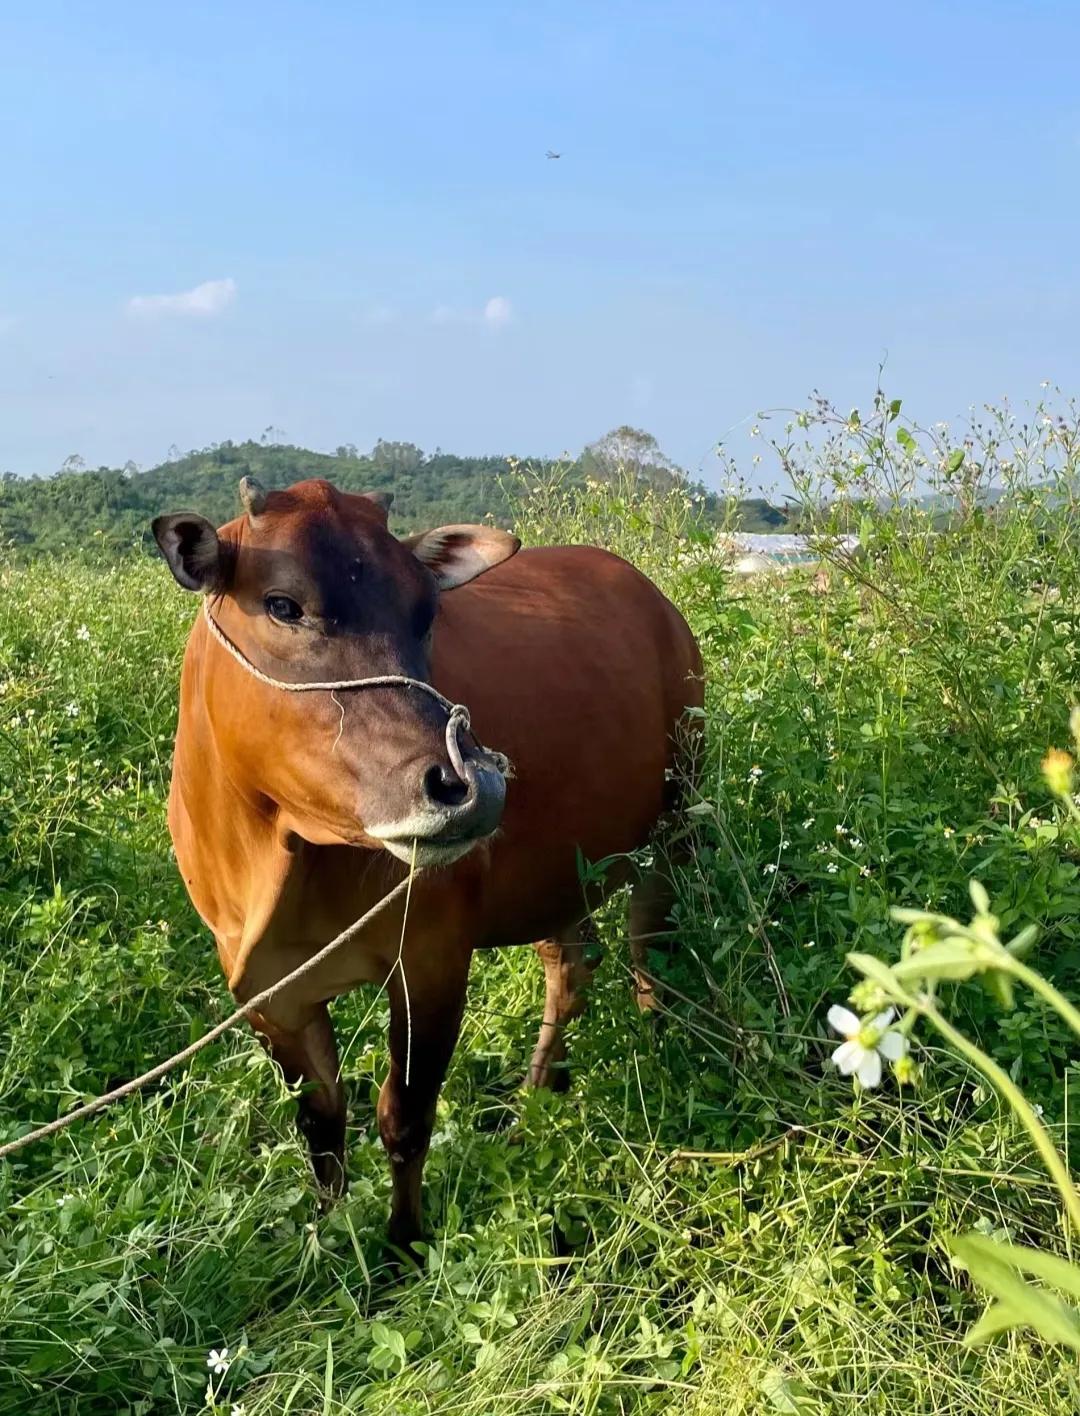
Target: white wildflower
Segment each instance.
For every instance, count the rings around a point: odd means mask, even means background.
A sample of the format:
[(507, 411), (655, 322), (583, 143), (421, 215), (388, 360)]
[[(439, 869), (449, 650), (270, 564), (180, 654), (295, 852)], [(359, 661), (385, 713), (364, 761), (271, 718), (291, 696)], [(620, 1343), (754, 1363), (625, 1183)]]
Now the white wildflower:
[(828, 873), (833, 874), (837, 874), (839, 868), (836, 862), (829, 862), (826, 868)]
[(860, 838), (853, 835), (850, 839), (850, 845), (853, 849), (857, 849), (861, 848), (863, 844)]
[(866, 865), (860, 866), (860, 875), (863, 877), (869, 877), (872, 873), (871, 868)]
[(81, 641), (89, 641), (91, 637), (89, 629), (86, 624), (81, 624), (76, 632), (76, 638)]
[(894, 1009), (888, 1008), (864, 1024), (852, 1011), (834, 1004), (827, 1013), (828, 1024), (846, 1040), (832, 1052), (832, 1060), (843, 1075), (855, 1075), (864, 1088), (872, 1088), (880, 1083), (882, 1071), (881, 1058), (895, 1063), (908, 1052), (908, 1043), (903, 1035), (889, 1026), (895, 1015)]
[(763, 770), (759, 765), (755, 764), (750, 768), (747, 778), (747, 782), (754, 783), (763, 775)]
[(763, 873), (767, 875), (776, 873), (778, 866), (774, 863), (768, 863), (763, 868)]
[(230, 1366), (229, 1349), (225, 1347), (220, 1350), (212, 1349), (209, 1353), (206, 1360), (207, 1365), (215, 1375), (220, 1376), (227, 1373)]
[(815, 823), (815, 817), (811, 816), (803, 821), (802, 826), (802, 830), (809, 830)]
[(947, 826), (943, 828), (943, 834), (946, 839), (953, 837), (956, 833), (954, 828)]
[(80, 710), (78, 702), (72, 701), (66, 705), (65, 711), (68, 716), (73, 718), (78, 716)]

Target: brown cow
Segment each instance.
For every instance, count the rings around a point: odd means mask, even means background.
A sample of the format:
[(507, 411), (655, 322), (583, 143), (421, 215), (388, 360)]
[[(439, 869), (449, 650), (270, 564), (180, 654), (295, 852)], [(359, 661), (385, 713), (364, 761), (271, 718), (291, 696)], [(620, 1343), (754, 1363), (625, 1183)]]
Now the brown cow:
[[(612, 554), (584, 546), (525, 550), (504, 531), (478, 526), (449, 526), (399, 541), (387, 529), (388, 496), (344, 494), (320, 479), (268, 494), (247, 478), (240, 486), (247, 513), (219, 530), (194, 512), (158, 517), (153, 532), (178, 583), (208, 596), (205, 606), (223, 635), (260, 674), (281, 682), (327, 682), (391, 674), (427, 680), (471, 709), (476, 736), (448, 744), (447, 710), (437, 699), (402, 684), (337, 692), (285, 692), (257, 678), (197, 617), (185, 652), (169, 818), (178, 861), (194, 906), (213, 933), (230, 989), (240, 1002), (281, 978), (362, 914), (404, 876), (414, 848), (419, 866), (402, 945), (402, 911), (395, 902), (360, 937), (277, 997), (255, 1023), (291, 1083), (303, 1082), (299, 1119), (320, 1185), (333, 1194), (345, 1187), (345, 1100), (327, 1001), (365, 981), (386, 984), (390, 1006), (390, 1070), (378, 1100), (378, 1122), (392, 1170), (391, 1241), (406, 1249), (421, 1233), (421, 1178), (438, 1093), (458, 1036), (472, 951), (538, 941), (547, 979), (545, 1019), (530, 1072), (535, 1085), (558, 1080), (563, 1024), (580, 1006), (580, 985), (587, 976), (580, 926), (588, 911), (576, 853), (595, 861), (639, 848), (662, 812), (683, 710), (702, 701), (701, 664), (695, 641), (679, 613), (643, 575)], [(636, 963), (644, 963), (644, 938), (664, 928), (671, 902), (657, 877), (646, 877), (634, 892), (630, 923)], [(478, 741), (507, 753), (515, 770), (509, 789)]]

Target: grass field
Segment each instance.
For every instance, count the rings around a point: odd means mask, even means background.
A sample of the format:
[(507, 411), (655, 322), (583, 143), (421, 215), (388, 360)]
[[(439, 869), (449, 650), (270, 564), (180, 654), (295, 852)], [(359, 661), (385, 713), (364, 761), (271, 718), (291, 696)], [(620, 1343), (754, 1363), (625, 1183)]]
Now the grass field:
[[(396, 1282), (381, 1258), (389, 1179), (374, 1124), (374, 1097), (387, 1064), (384, 1002), (370, 989), (335, 1005), (351, 1105), (349, 1198), (320, 1218), (285, 1086), (250, 1034), (235, 1032), (161, 1086), (0, 1164), (0, 1412), (77, 1413), (520, 1413), (1074, 1413), (1080, 1406), (1076, 1362), (1020, 1333), (971, 1350), (962, 1335), (985, 1305), (945, 1250), (945, 1236), (975, 1228), (1064, 1249), (1060, 1209), (1021, 1129), (977, 1076), (946, 1051), (921, 1051), (919, 1084), (858, 1093), (831, 1068), (826, 1009), (853, 986), (847, 951), (896, 956), (892, 904), (965, 911), (969, 876), (983, 880), (1004, 926), (1040, 923), (1039, 967), (1071, 996), (1080, 991), (1080, 890), (1076, 836), (1055, 808), (1038, 769), (1048, 745), (1067, 745), (1080, 639), (1080, 548), (1072, 489), (1076, 420), (1039, 410), (1025, 422), (991, 414), (954, 443), (942, 429), (922, 436), (885, 404), (863, 421), (813, 410), (773, 440), (788, 475), (851, 521), (837, 495), (878, 499), (858, 513), (868, 554), (823, 584), (804, 572), (738, 583), (712, 555), (689, 500), (542, 487), (521, 504), (520, 527), (529, 540), (591, 539), (633, 557), (683, 606), (702, 642), (709, 682), (706, 775), (678, 829), (692, 834), (693, 863), (678, 874), (680, 954), (656, 962), (674, 988), (665, 1027), (643, 1023), (631, 1003), (620, 898), (601, 917), (608, 950), (586, 1017), (573, 1026), (569, 1095), (527, 1094), (519, 1088), (541, 1011), (541, 972), (529, 950), (476, 959), (465, 1030), (445, 1089), (426, 1181), (435, 1239), (422, 1274)], [(59, 561), (3, 568), (0, 582), (0, 1141), (22, 1133), (182, 1047), (230, 1009), (211, 945), (186, 900), (169, 851), (165, 807), (180, 652), (194, 610), (159, 563), (134, 559), (111, 568)], [(1009, 1069), (1067, 1150), (1072, 1070), (1068, 1034), (1026, 994), (1008, 1012), (975, 982), (951, 990), (950, 1015)], [(929, 486), (953, 498), (949, 521), (901, 500)], [(988, 512), (978, 494), (991, 482), (1011, 492)], [(571, 1251), (556, 1258), (556, 1225)]]

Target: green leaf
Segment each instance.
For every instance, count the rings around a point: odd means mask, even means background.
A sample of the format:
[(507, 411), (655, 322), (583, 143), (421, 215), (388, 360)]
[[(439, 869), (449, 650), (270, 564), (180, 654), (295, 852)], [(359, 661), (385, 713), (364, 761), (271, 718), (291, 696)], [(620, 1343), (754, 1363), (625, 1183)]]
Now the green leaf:
[(1029, 924), (1005, 945), (1006, 951), (1016, 958), (1021, 959), (1029, 952), (1038, 936), (1039, 930), (1037, 924)]
[(805, 1416), (819, 1409), (818, 1404), (804, 1383), (788, 1378), (778, 1368), (771, 1368), (765, 1373), (759, 1388), (768, 1401), (770, 1409), (788, 1416)]
[(990, 902), (988, 894), (981, 882), (973, 878), (969, 882), (969, 893), (976, 910), (980, 914), (990, 914)]
[(1015, 992), (1011, 978), (1005, 973), (1000, 970), (993, 970), (983, 976), (982, 982), (990, 996), (1006, 1011), (1013, 1011), (1015, 1004)]
[(327, 1347), (324, 1373), (323, 1394), (322, 1416), (330, 1416), (333, 1403), (333, 1390), (334, 1358), (331, 1334), (327, 1333)]
[(982, 970), (983, 965), (976, 959), (971, 945), (966, 942), (948, 940), (931, 945), (895, 965), (893, 971), (896, 979), (943, 979), (960, 981), (969, 979)]
[(896, 991), (897, 981), (892, 969), (881, 961), (873, 956), (861, 953), (853, 952), (846, 956), (848, 963), (859, 972), (878, 983), (884, 988), (891, 993)]
[(893, 399), (889, 405), (889, 415), (890, 419), (898, 416), (901, 410), (902, 404), (902, 399)]
[(964, 1338), (965, 1344), (969, 1346), (981, 1345), (1007, 1331), (1022, 1326), (1022, 1321), (1008, 1305), (996, 1301), (991, 1303), (981, 1317), (969, 1328)]
[[(964, 1263), (973, 1281), (999, 1299), (1014, 1316), (1016, 1323), (1031, 1328), (1047, 1341), (1080, 1351), (1080, 1323), (1075, 1312), (1045, 1290), (1028, 1284), (1000, 1259), (1001, 1246), (981, 1235), (970, 1234), (951, 1238), (948, 1244), (952, 1253)], [(985, 1328), (977, 1324), (972, 1332), (985, 1334)], [(975, 1341), (969, 1333), (968, 1341)]]
[[(994, 1240), (985, 1235), (972, 1233), (959, 1237), (968, 1251), (985, 1254), (994, 1262), (1001, 1262), (1038, 1278), (1080, 1300), (1080, 1266), (1060, 1257), (1041, 1250)], [(971, 1266), (966, 1256), (964, 1262)]]
[(957, 472), (964, 463), (966, 454), (964, 449), (958, 448), (951, 453), (947, 461), (947, 471), (951, 474)]
[(917, 450), (917, 443), (910, 433), (905, 428), (899, 427), (896, 433), (896, 441), (906, 454), (910, 456)]

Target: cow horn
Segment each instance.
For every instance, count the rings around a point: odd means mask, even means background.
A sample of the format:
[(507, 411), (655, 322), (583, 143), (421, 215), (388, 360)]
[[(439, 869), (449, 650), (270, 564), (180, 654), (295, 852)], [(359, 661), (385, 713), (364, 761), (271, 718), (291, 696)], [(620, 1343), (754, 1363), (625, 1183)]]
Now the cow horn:
[(253, 477), (246, 475), (239, 481), (239, 493), (241, 502), (247, 515), (253, 519), (263, 512), (266, 506), (267, 494), (261, 484)]

